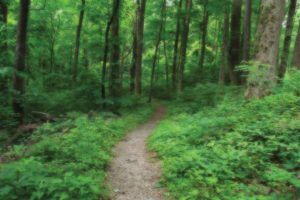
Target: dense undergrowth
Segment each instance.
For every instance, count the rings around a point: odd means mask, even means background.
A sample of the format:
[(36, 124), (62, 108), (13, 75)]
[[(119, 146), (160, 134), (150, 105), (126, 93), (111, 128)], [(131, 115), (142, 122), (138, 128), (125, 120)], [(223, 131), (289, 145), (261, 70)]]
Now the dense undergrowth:
[(95, 114), (91, 115), (77, 114), (73, 113), (68, 115), (69, 119), (61, 122), (52, 124), (48, 123), (39, 128), (30, 138), (23, 142), (23, 145), (16, 145), (9, 151), (2, 156), (4, 163), (0, 164), (0, 199), (6, 200), (21, 199), (32, 199), (41, 200), (50, 199), (54, 200), (73, 199), (84, 200), (103, 199), (107, 197), (107, 190), (105, 186), (105, 170), (111, 157), (111, 149), (115, 143), (119, 141), (126, 132), (147, 119), (152, 110), (148, 105), (148, 108), (142, 107), (133, 112), (126, 111), (119, 117), (108, 115)]
[(287, 77), (282, 86), (276, 89), (273, 94), (263, 99), (248, 102), (244, 100), (236, 88), (214, 86), (212, 85), (200, 86), (185, 92), (177, 102), (170, 104), (168, 117), (162, 122), (150, 139), (149, 144), (150, 149), (155, 150), (162, 159), (164, 176), (162, 181), (168, 188), (171, 194), (175, 199), (184, 200), (241, 200), (245, 199), (272, 200), (289, 200), (300, 199), (300, 182), (299, 178), (300, 156), (300, 73), (298, 72)]

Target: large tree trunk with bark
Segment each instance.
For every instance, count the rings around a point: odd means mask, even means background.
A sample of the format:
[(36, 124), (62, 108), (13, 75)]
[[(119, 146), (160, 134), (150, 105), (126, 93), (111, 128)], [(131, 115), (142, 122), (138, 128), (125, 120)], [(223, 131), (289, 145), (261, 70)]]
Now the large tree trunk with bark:
[(260, 98), (264, 96), (268, 95), (277, 82), (277, 70), (280, 34), (281, 26), (284, 16), (285, 0), (264, 0), (261, 4), (261, 14), (258, 26), (256, 37), (256, 41), (255, 50), (256, 48), (255, 59), (257, 64), (250, 69), (250, 73), (248, 77), (247, 89), (245, 95), (247, 99), (256, 98)]
[(292, 65), (296, 67), (300, 70), (300, 24), (299, 26), (297, 36), (294, 49), (294, 53), (293, 58)]
[(209, 1), (205, 0), (204, 5), (203, 17), (200, 28), (201, 36), (201, 41), (200, 54), (199, 61), (200, 75), (200, 79), (204, 78), (203, 77), (203, 68), (205, 56), (206, 45), (206, 41), (208, 25), (209, 17), (209, 13), (207, 9), (207, 6), (208, 2)]
[(78, 72), (78, 68), (79, 54), (80, 46), (81, 32), (83, 23), (85, 8), (85, 0), (81, 0), (81, 9), (79, 17), (79, 21), (77, 27), (76, 34), (75, 49), (74, 58), (73, 75), (73, 80), (75, 81), (77, 77)]
[(286, 68), (288, 64), (289, 50), (291, 45), (292, 31), (293, 31), (294, 19), (295, 12), (296, 10), (297, 0), (290, 0), (287, 22), (286, 26), (286, 30), (285, 34), (284, 43), (283, 49), (281, 57), (281, 62), (279, 68), (279, 72), (278, 72), (280, 80), (281, 79), (283, 79), (286, 71)]
[(181, 25), (180, 21), (181, 15), (182, 4), (183, 0), (179, 0), (178, 4), (177, 13), (177, 21), (175, 37), (174, 48), (173, 56), (172, 73), (172, 87), (173, 91), (176, 91), (177, 82), (178, 76), (178, 57), (179, 41), (180, 35)]
[(136, 18), (134, 26), (134, 30), (133, 49), (133, 62), (131, 72), (131, 90), (135, 90), (135, 94), (139, 94), (139, 96), (142, 92), (142, 80), (141, 82), (142, 76), (142, 67), (143, 49), (143, 45), (144, 27), (144, 23), (146, 4), (146, 0), (137, 0), (136, 5), (137, 5), (136, 12)]
[(241, 41), (241, 16), (242, 0), (233, 0), (232, 6), (231, 23), (231, 31), (229, 55), (230, 58), (229, 73), (231, 81), (234, 84), (240, 84), (241, 82), (240, 76), (241, 72), (236, 71), (236, 66), (240, 64)]
[(185, 16), (183, 20), (183, 24), (181, 36), (181, 44), (179, 60), (178, 69), (178, 86), (177, 88), (179, 92), (183, 91), (183, 85), (184, 71), (186, 59), (186, 54), (188, 42), (189, 29), (190, 25), (190, 18), (192, 6), (192, 0), (186, 0), (185, 11)]
[(223, 35), (222, 53), (221, 61), (221, 65), (219, 75), (219, 84), (225, 84), (226, 75), (228, 70), (228, 65), (229, 61), (228, 54), (228, 50), (229, 32), (229, 26), (230, 22), (229, 15), (229, 9), (226, 9), (224, 15)]
[(16, 55), (16, 60), (13, 78), (13, 83), (14, 93), (15, 93), (13, 97), (13, 108), (16, 115), (20, 124), (23, 123), (24, 115), (24, 106), (23, 97), (25, 90), (25, 81), (24, 77), (25, 69), (26, 51), (27, 45), (27, 31), (29, 15), (30, 1), (31, 0), (20, 0), (20, 5), (19, 18), (17, 30), (17, 34)]
[(110, 93), (111, 97), (116, 98), (120, 96), (121, 94), (121, 78), (120, 73), (121, 75), (120, 64), (120, 45), (119, 34), (120, 24), (119, 20), (120, 16), (120, 8), (121, 0), (114, 0), (113, 3), (114, 7), (118, 7), (117, 8), (115, 13), (113, 13), (113, 18), (111, 26), (111, 38), (112, 42), (110, 59)]

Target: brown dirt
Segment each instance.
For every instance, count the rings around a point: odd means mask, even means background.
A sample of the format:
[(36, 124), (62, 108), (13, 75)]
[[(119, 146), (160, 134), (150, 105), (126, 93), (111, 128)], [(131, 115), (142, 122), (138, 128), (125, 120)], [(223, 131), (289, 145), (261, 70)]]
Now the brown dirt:
[(153, 130), (159, 121), (164, 115), (165, 111), (163, 107), (158, 107), (149, 122), (143, 125), (134, 131), (128, 134), (126, 138), (114, 148), (115, 157), (110, 166), (108, 176), (108, 181), (111, 188), (111, 200), (162, 200), (164, 191), (156, 186), (161, 174), (159, 162), (155, 158), (155, 154), (147, 152), (146, 144), (146, 140)]

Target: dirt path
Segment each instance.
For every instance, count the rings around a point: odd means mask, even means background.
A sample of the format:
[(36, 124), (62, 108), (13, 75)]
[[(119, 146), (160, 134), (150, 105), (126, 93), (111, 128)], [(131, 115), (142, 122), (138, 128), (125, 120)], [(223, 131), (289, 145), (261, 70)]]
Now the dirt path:
[(162, 189), (157, 188), (156, 185), (161, 174), (159, 164), (154, 158), (154, 156), (146, 150), (146, 139), (153, 130), (158, 122), (164, 115), (164, 108), (159, 106), (149, 122), (131, 133), (129, 133), (125, 139), (117, 145), (114, 151), (115, 157), (110, 166), (108, 177), (108, 181), (111, 187), (112, 200), (163, 200), (163, 193)]

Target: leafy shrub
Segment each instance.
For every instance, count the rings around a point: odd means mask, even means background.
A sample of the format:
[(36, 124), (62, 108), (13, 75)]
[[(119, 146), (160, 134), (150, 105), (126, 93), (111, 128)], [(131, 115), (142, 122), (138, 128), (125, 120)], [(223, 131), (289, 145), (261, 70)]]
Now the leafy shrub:
[(93, 117), (80, 114), (71, 114), (76, 119), (72, 119), (56, 124), (46, 124), (37, 130), (35, 134), (30, 139), (31, 146), (16, 146), (9, 152), (4, 155), (15, 161), (0, 165), (0, 199), (10, 200), (17, 199), (60, 199), (72, 199), (85, 200), (102, 199), (107, 197), (107, 190), (104, 183), (105, 179), (105, 170), (111, 157), (111, 149), (115, 143), (121, 139), (125, 132), (147, 119), (152, 108), (143, 108), (129, 114), (128, 112), (121, 118), (109, 118), (105, 119), (100, 114)]
[[(284, 83), (282, 88), (277, 90), (277, 94), (258, 100), (247, 102), (239, 98), (231, 98), (231, 102), (224, 99), (218, 100), (218, 104), (211, 105), (202, 102), (215, 100), (219, 94), (209, 96), (209, 99), (203, 100), (207, 95), (202, 95), (197, 98), (193, 98), (181, 100), (181, 106), (174, 104), (169, 107), (170, 112), (169, 117), (161, 123), (149, 141), (150, 149), (157, 151), (163, 162), (163, 182), (168, 188), (175, 199), (186, 200), (209, 200), (214, 199), (231, 200), (250, 199), (273, 200), (290, 200), (297, 199), (300, 194), (299, 168), (300, 164), (300, 97), (293, 86), (299, 75), (294, 75)], [(192, 114), (186, 111), (198, 106), (202, 110)], [(211, 92), (212, 88), (203, 88), (204, 92)], [(193, 102), (185, 105), (185, 101)]]

